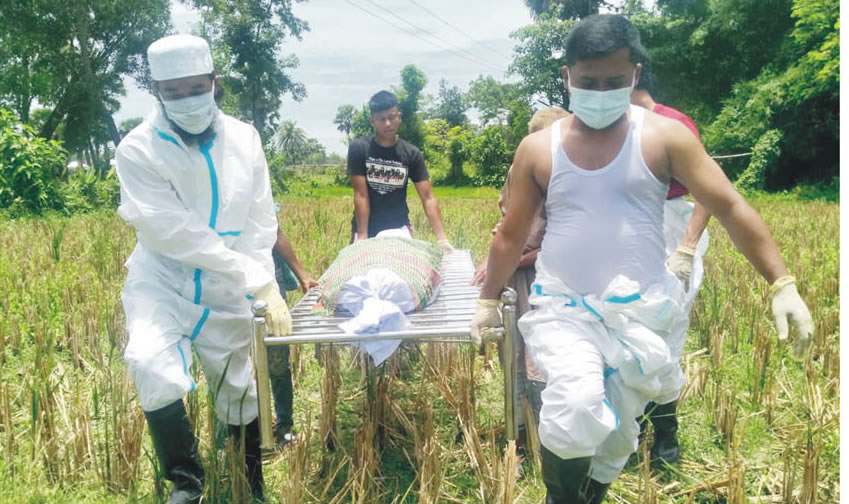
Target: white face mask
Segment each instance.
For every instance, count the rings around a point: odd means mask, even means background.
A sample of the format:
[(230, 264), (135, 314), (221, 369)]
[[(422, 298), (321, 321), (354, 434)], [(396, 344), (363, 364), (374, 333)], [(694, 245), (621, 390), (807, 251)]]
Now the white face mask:
[(214, 98), (214, 82), (213, 87), (210, 92), (198, 95), (167, 101), (163, 100), (162, 103), (169, 119), (189, 134), (200, 134), (208, 128), (214, 119), (217, 109)]
[(635, 73), (632, 79), (632, 83), (627, 87), (605, 91), (597, 91), (572, 87), (572, 82), (567, 70), (568, 86), (570, 101), (570, 109), (584, 124), (593, 129), (602, 129), (612, 124), (624, 114), (629, 108), (631, 95), (635, 81)]

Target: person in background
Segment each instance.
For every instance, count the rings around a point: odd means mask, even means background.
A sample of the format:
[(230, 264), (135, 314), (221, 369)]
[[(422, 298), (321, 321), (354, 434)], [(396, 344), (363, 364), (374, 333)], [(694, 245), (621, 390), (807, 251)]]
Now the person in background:
[[(507, 284), (517, 292), (517, 318), (532, 309), (528, 301), (530, 290), (536, 276), (535, 263), (545, 231), (546, 221), (545, 211), (542, 205), (533, 219), (527, 241), (523, 250), (518, 267)], [(523, 345), (518, 350), (519, 367), (521, 390), (517, 393), (527, 398), (534, 418), (524, 418), (519, 427), (518, 447), (523, 450), (527, 449), (527, 433), (526, 422), (531, 421), (538, 423), (541, 404), (540, 394), (545, 387), (545, 380), (527, 355)], [(528, 123), (529, 135), (549, 126), (553, 122), (569, 115), (564, 109), (557, 107), (549, 107), (537, 111)], [(511, 166), (497, 203), (502, 216), (499, 222), (493, 230), (495, 234), (509, 206), (512, 170)], [(472, 285), (481, 286), (485, 280), (487, 259), (484, 259), (475, 272)]]
[[(267, 347), (267, 354), (276, 421), (274, 427), (274, 435), (277, 446), (281, 448), (294, 440), (293, 397), (293, 385), (290, 360), (290, 345), (275, 345)], [(314, 287), (318, 287), (318, 282), (308, 274), (298, 259), (293, 246), (282, 230), (278, 229), (277, 240), (272, 250), (272, 256), (274, 261), (276, 281), (281, 295), (286, 300), (288, 291), (300, 288), (304, 294)]]
[(354, 216), (352, 220), (352, 240), (373, 238), (382, 231), (397, 229), (411, 238), (409, 212), (406, 199), (408, 180), (412, 180), (423, 206), (424, 211), (440, 247), (447, 251), (453, 250), (444, 230), (438, 203), (434, 195), (422, 154), (418, 148), (398, 137), (398, 132), (402, 118), (395, 95), (387, 91), (380, 91), (369, 99), (370, 121), (376, 134), (357, 138), (348, 146), (347, 169), (354, 191)]

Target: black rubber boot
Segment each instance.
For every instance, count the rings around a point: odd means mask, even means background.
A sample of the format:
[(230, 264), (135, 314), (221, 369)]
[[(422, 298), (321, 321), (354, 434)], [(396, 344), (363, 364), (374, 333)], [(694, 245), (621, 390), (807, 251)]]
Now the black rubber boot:
[(601, 504), (603, 501), (608, 489), (611, 484), (604, 484), (600, 483), (596, 480), (590, 479), (589, 485), (588, 496), (588, 504)]
[(533, 418), (529, 419), (522, 416), (525, 422), (518, 428), (518, 437), (516, 445), (517, 449), (517, 453), (523, 457), (527, 457), (531, 452), (528, 436), (528, 422), (533, 421), (535, 426), (539, 426), (539, 419), (541, 407), (541, 392), (545, 387), (545, 383), (531, 380), (525, 380), (523, 394), (529, 404)]
[(188, 419), (183, 401), (179, 400), (163, 408), (145, 413), (154, 448), (166, 478), (175, 484), (167, 504), (196, 504), (200, 501), (203, 490), (203, 470), (197, 451), (197, 445)]
[(539, 424), (540, 415), (542, 404), (541, 392), (546, 388), (546, 383), (544, 382), (532, 380), (527, 380), (525, 387), (525, 392), (531, 407), (535, 424)]
[(677, 436), (678, 424), (676, 411), (678, 402), (674, 401), (666, 404), (658, 405), (650, 403), (649, 407), (654, 407), (649, 413), (649, 417), (654, 429), (654, 441), (650, 451), (652, 461), (662, 461), (671, 464), (676, 463), (680, 461), (680, 454)]
[(645, 437), (649, 421), (649, 415), (653, 412), (655, 407), (658, 406), (653, 402), (649, 402), (644, 411), (644, 414), (639, 416), (636, 420), (638, 422), (639, 426), (638, 444), (642, 443)]
[[(262, 453), (260, 445), (260, 439), (258, 418), (244, 427), (246, 476), (253, 498), (264, 501), (264, 481), (262, 469)], [(237, 450), (240, 446), (241, 438), (241, 426), (229, 425), (230, 431), (236, 442)]]
[(591, 457), (568, 459), (562, 459), (543, 446), (541, 446), (542, 475), (546, 490), (546, 504), (590, 504), (589, 495), (591, 481), (588, 475), (591, 463)]

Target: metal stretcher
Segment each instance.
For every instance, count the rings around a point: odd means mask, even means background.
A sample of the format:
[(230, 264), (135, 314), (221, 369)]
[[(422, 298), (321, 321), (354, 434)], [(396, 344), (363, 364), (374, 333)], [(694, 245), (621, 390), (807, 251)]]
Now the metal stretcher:
[[(474, 264), (468, 250), (458, 250), (443, 256), (440, 272), (443, 279), (436, 300), (423, 311), (408, 314), (413, 326), (409, 330), (364, 334), (346, 334), (338, 327), (347, 317), (319, 315), (312, 310), (319, 299), (318, 289), (313, 289), (292, 307), (293, 334), (285, 337), (267, 336), (265, 326), (266, 305), (262, 302), (253, 303), (254, 312), (252, 349), (256, 371), (261, 443), (263, 449), (273, 449), (271, 395), (266, 350), (266, 346), (293, 344), (316, 344), (349, 343), (367, 340), (384, 340), (393, 339), (432, 342), (471, 343), (470, 334), (471, 321), (476, 310), (479, 288), (470, 285), (474, 272)], [(503, 359), (505, 430), (508, 439), (516, 439), (519, 413), (517, 388), (518, 380), (516, 352), (519, 335), (516, 317), (516, 292), (508, 288), (502, 294), (504, 327), (496, 329), (488, 338), (501, 341)]]

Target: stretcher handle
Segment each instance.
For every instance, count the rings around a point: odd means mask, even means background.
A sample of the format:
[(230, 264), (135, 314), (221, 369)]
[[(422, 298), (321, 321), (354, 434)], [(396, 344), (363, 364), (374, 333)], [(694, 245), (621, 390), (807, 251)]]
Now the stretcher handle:
[(257, 396), (258, 402), (258, 419), (260, 430), (260, 445), (263, 450), (273, 450), (274, 446), (272, 431), (271, 396), (267, 354), (264, 341), (266, 337), (266, 326), (267, 302), (259, 300), (252, 303), (251, 310), (253, 314), (252, 321), (252, 338), (251, 345), (254, 365), (256, 373)]
[(501, 339), (502, 351), (502, 368), (504, 383), (504, 405), (506, 438), (515, 441), (518, 437), (518, 428), (520, 420), (521, 409), (518, 404), (519, 377), (518, 358), (519, 340), (520, 336), (517, 323), (517, 307), (518, 295), (514, 289), (507, 287), (501, 292), (503, 334)]

